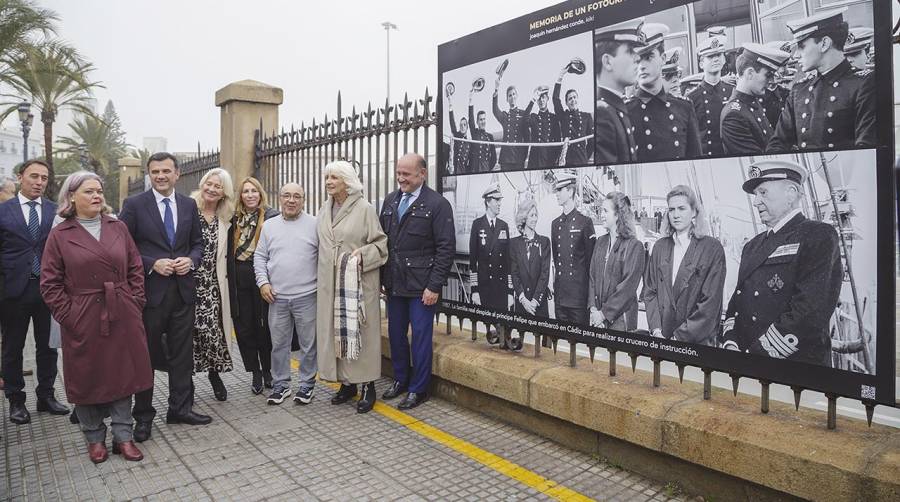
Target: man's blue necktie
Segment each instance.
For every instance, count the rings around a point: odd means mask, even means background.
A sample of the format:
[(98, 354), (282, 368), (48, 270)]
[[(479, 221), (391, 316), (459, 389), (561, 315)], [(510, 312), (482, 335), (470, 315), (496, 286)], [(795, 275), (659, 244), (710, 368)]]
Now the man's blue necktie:
[(398, 208), (398, 221), (402, 219), (402, 218), (409, 206), (412, 193), (404, 193), (401, 201)]
[[(28, 226), (27, 226), (33, 240), (36, 241), (39, 239), (40, 231), (40, 223), (38, 213), (36, 207), (38, 203), (33, 200), (26, 203), (30, 206)], [(31, 273), (36, 277), (40, 277), (40, 260), (39, 256), (36, 252), (32, 261)]]
[(175, 231), (174, 220), (172, 210), (170, 204), (171, 203), (170, 199), (164, 197), (163, 201), (165, 205), (164, 220), (164, 226), (166, 234), (169, 240), (170, 245), (174, 248), (175, 242)]

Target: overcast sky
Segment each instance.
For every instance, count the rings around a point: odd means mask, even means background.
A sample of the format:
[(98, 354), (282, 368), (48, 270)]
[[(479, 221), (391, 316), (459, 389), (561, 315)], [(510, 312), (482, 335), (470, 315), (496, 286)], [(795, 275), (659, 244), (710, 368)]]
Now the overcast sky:
[(436, 93), (437, 45), (555, 3), (533, 0), (498, 2), (481, 0), (433, 1), (331, 1), (323, 2), (276, 0), (259, 1), (164, 0), (38, 0), (40, 4), (60, 14), (59, 35), (77, 47), (98, 68), (95, 77), (107, 86), (97, 92), (100, 110), (112, 98), (131, 143), (140, 147), (144, 136), (167, 136), (170, 151), (194, 151), (199, 140), (204, 150), (219, 144), (219, 109), (214, 106), (214, 91), (233, 81), (253, 79), (284, 88), (285, 101), (280, 110), (282, 125), (334, 114), (337, 91), (341, 89), (345, 111), (353, 105), (364, 107), (370, 100), (383, 105), (385, 94), (385, 31), (380, 24), (388, 19), (400, 28), (391, 32), (391, 78), (392, 100), (401, 99), (404, 90), (419, 98), (426, 87)]

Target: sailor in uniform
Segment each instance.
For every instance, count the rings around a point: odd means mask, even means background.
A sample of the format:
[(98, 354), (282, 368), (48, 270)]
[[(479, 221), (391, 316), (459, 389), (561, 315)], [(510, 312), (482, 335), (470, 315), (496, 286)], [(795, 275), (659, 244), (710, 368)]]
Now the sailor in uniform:
[(661, 68), (661, 72), (663, 80), (663, 87), (668, 94), (682, 98), (681, 89), (681, 85), (682, 67), (678, 64), (682, 51), (682, 47), (674, 47), (666, 50), (663, 54), (663, 64)]
[(821, 12), (809, 17), (786, 24), (792, 33), (800, 58), (801, 72), (809, 72), (793, 85), (769, 146), (769, 152), (778, 152), (820, 148), (839, 149), (876, 146), (877, 138), (875, 110), (875, 82), (866, 71), (855, 71), (843, 53), (848, 34), (848, 27), (842, 16), (846, 8)]
[(837, 306), (842, 285), (843, 268), (837, 232), (830, 224), (807, 219), (800, 210), (806, 170), (796, 163), (779, 160), (765, 160), (751, 164), (749, 178), (742, 187), (745, 192), (754, 195), (754, 204), (767, 230), (750, 240), (743, 247), (735, 290), (728, 305), (723, 330), (724, 348), (759, 355), (831, 367), (831, 345), (829, 333), (829, 322)]
[(701, 145), (704, 155), (720, 155), (724, 154), (719, 128), (719, 119), (725, 103), (730, 99), (733, 92), (734, 86), (722, 80), (721, 72), (725, 62), (725, 55), (727, 39), (724, 35), (712, 35), (699, 44), (697, 53), (700, 59), (700, 65), (703, 70), (703, 78), (699, 86), (685, 96), (693, 103), (694, 111), (699, 122)]
[(589, 321), (588, 298), (588, 272), (595, 242), (595, 232), (592, 220), (578, 211), (576, 207), (575, 193), (577, 176), (573, 172), (564, 171), (557, 174), (554, 188), (558, 202), (562, 210), (562, 214), (553, 220), (551, 227), (551, 242), (553, 261), (555, 267), (554, 284), (554, 303), (556, 320), (587, 326)]
[[(491, 144), (478, 143), (474, 143), (469, 151), (470, 155), (470, 166), (471, 172), (476, 173), (487, 172), (493, 170), (497, 162), (496, 156), (496, 147)], [(468, 116), (472, 139), (477, 141), (492, 142), (496, 139), (486, 131), (486, 113), (482, 110), (478, 111), (476, 116), (474, 110), (474, 106), (472, 102), (473, 94), (479, 90), (475, 84), (469, 95)]]
[(731, 98), (726, 104), (721, 113), (721, 134), (725, 153), (731, 155), (752, 155), (764, 153), (773, 130), (766, 116), (762, 98), (768, 85), (773, 79), (778, 69), (786, 62), (790, 55), (777, 49), (754, 43), (744, 43), (742, 52), (736, 60), (738, 79)]
[(647, 23), (643, 27), (648, 45), (635, 50), (640, 57), (638, 68), (638, 85), (633, 97), (628, 100), (626, 104), (631, 122), (635, 127), (634, 136), (637, 147), (637, 160), (644, 162), (696, 158), (701, 157), (700, 140), (697, 121), (691, 102), (671, 95), (664, 90), (661, 72), (664, 49), (664, 38), (670, 29), (665, 25), (657, 23)]
[(491, 183), (482, 194), (486, 213), (473, 221), (469, 243), (469, 250), (472, 298), (473, 302), (501, 312), (509, 310), (508, 297), (511, 293), (511, 280), (509, 274), (509, 228), (507, 223), (499, 218), (502, 196), (498, 183)]
[(560, 99), (563, 80), (566, 74), (571, 73), (577, 75), (584, 73), (586, 67), (583, 61), (576, 58), (566, 65), (560, 73), (553, 90), (553, 101), (554, 109), (559, 120), (560, 136), (571, 141), (582, 137), (591, 136), (588, 140), (568, 144), (566, 148), (565, 165), (588, 165), (594, 153), (593, 122), (590, 113), (581, 111), (578, 106), (579, 102), (578, 92), (574, 89), (568, 89), (565, 93), (565, 108)]
[(844, 55), (853, 68), (857, 70), (867, 70), (869, 65), (868, 51), (874, 36), (874, 29), (866, 27), (855, 27), (850, 29), (844, 48)]
[(449, 119), (452, 136), (462, 141), (453, 141), (453, 169), (452, 174), (460, 174), (469, 173), (470, 154), (471, 144), (465, 139), (468, 139), (468, 120), (465, 116), (459, 119), (459, 127), (457, 128), (451, 99), (453, 86), (451, 88), (452, 82), (447, 87), (446, 92), (449, 115)]
[(643, 17), (596, 30), (594, 34), (595, 51), (595, 70), (597, 74), (597, 99), (595, 111), (595, 143), (594, 163), (599, 165), (636, 161), (636, 146), (633, 135), (634, 128), (628, 116), (628, 111), (624, 103), (626, 87), (634, 85), (638, 60), (634, 51), (638, 47), (645, 45), (645, 36), (642, 30)]
[[(538, 105), (538, 112), (529, 114), (528, 119), (531, 141), (535, 143), (558, 143), (560, 139), (560, 127), (558, 115), (549, 110), (549, 87), (542, 85), (535, 89), (535, 98)], [(532, 169), (558, 167), (561, 146), (550, 146), (546, 147), (532, 146), (528, 156), (528, 167)]]
[[(506, 98), (509, 107), (508, 111), (502, 111), (498, 104), (498, 97), (502, 75), (507, 65), (506, 59), (497, 70), (498, 77), (495, 81), (495, 87), (492, 99), (492, 108), (494, 116), (501, 125), (503, 130), (503, 141), (507, 143), (524, 143), (529, 142), (529, 116), (534, 104), (533, 99), (524, 111), (517, 106), (518, 93), (517, 88), (511, 84), (506, 90)], [(512, 146), (503, 145), (500, 149), (499, 159), (501, 170), (524, 169), (528, 151), (528, 147)]]

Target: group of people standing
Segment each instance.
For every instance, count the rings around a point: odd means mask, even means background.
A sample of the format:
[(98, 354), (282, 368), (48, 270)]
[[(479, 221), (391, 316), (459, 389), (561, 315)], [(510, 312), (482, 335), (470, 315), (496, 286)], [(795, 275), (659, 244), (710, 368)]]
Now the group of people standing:
[[(406, 394), (399, 407), (406, 410), (425, 402), (431, 374), (431, 336), (435, 306), (455, 249), (452, 211), (447, 201), (425, 185), (426, 166), (423, 157), (410, 153), (397, 161), (398, 190), (387, 197), (380, 215), (364, 197), (357, 170), (347, 161), (330, 162), (323, 171), (328, 198), (316, 218), (304, 211), (305, 191), (294, 182), (279, 189), (280, 213), (271, 208), (259, 181), (249, 176), (236, 187), (226, 169), (208, 170), (191, 197), (174, 192), (180, 173), (176, 156), (160, 151), (146, 162), (152, 189), (126, 199), (118, 216), (113, 216), (104, 198), (102, 177), (82, 170), (64, 180), (57, 204), (43, 196), (50, 175), (47, 165), (38, 159), (25, 162), (18, 169), (19, 192), (15, 198), (0, 205), (0, 255), (4, 388), (13, 424), (27, 424), (31, 417), (25, 405), (22, 354), (29, 324), (33, 321), (36, 349), (38, 410), (66, 416), (70, 410), (55, 399), (53, 386), (57, 375), (57, 349), (61, 347), (67, 400), (76, 406), (71, 422), (80, 424), (93, 463), (107, 460), (105, 417), (110, 417), (114, 453), (136, 462), (144, 457), (134, 442), (147, 441), (152, 435), (154, 370), (168, 372), (169, 390), (166, 424), (205, 425), (213, 419), (194, 410), (194, 373), (207, 373), (215, 399), (226, 402), (229, 393), (219, 374), (234, 369), (228, 341), (234, 332), (253, 395), (271, 387), (268, 404), (278, 405), (291, 395), (291, 351), (299, 350), (299, 385), (294, 401), (305, 405), (313, 400), (315, 377), (342, 384), (331, 404), (341, 404), (359, 395), (357, 413), (368, 413), (375, 405), (374, 381), (381, 376), (381, 293), (387, 294), (394, 382), (382, 398), (391, 399)], [(59, 323), (55, 341), (50, 324)]]
[(609, 192), (598, 202), (599, 235), (592, 219), (579, 211), (575, 199), (577, 175), (564, 171), (555, 174), (554, 192), (562, 213), (552, 220), (550, 238), (537, 234), (538, 204), (528, 193), (519, 199), (514, 215), (517, 234), (513, 237), (509, 225), (499, 217), (503, 196), (498, 184), (492, 184), (482, 193), (486, 213), (473, 221), (469, 244), (472, 301), (500, 312), (510, 310), (539, 317), (550, 317), (570, 324), (633, 332), (638, 330), (639, 301), (644, 303), (647, 333), (651, 336), (827, 366), (831, 365), (829, 321), (837, 305), (842, 286), (842, 265), (836, 230), (829, 224), (807, 219), (800, 210), (807, 173), (801, 166), (789, 160), (764, 160), (753, 163), (741, 188), (753, 198), (753, 204), (767, 229), (743, 246), (735, 291), (723, 310), (726, 258), (722, 244), (710, 234), (705, 211), (693, 188), (683, 185), (674, 186), (668, 193), (659, 236), (649, 251), (638, 237), (630, 197), (620, 192)]

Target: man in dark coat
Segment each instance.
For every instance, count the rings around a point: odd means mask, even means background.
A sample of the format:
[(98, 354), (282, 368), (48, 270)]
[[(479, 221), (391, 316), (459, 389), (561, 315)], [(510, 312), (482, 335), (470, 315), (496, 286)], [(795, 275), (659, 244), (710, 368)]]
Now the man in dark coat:
[(719, 129), (721, 112), (725, 104), (730, 98), (735, 87), (722, 80), (721, 74), (725, 61), (725, 54), (727, 38), (722, 35), (712, 35), (700, 43), (697, 51), (703, 71), (703, 78), (698, 86), (685, 96), (693, 103), (694, 112), (698, 121), (701, 145), (703, 155), (723, 155), (724, 151)]
[[(149, 157), (147, 164), (152, 189), (125, 199), (119, 218), (127, 227), (141, 254), (146, 278), (145, 288), (147, 301), (143, 314), (143, 318), (153, 369), (168, 372), (169, 388), (167, 423), (182, 423), (192, 425), (203, 425), (211, 422), (211, 417), (193, 412), (193, 337), (196, 292), (193, 272), (200, 264), (203, 248), (199, 215), (195, 201), (191, 198), (175, 192), (175, 185), (180, 173), (176, 157), (166, 152), (158, 152)], [(141, 443), (150, 438), (152, 422), (157, 410), (152, 406), (153, 387), (136, 394), (133, 415), (135, 419), (134, 440)]]
[(449, 112), (449, 119), (452, 137), (459, 141), (453, 141), (453, 150), (452, 148), (453, 157), (452, 161), (453, 169), (452, 174), (464, 174), (470, 172), (470, 152), (472, 144), (464, 140), (468, 139), (467, 134), (469, 130), (469, 123), (466, 115), (459, 119), (458, 128), (454, 113), (450, 94), (448, 91), (446, 101)]
[(595, 232), (592, 220), (576, 209), (575, 191), (577, 178), (575, 174), (564, 171), (558, 174), (554, 189), (563, 214), (553, 220), (551, 227), (551, 243), (555, 272), (553, 289), (556, 319), (575, 324), (588, 325), (588, 272), (595, 242)]
[[(469, 163), (471, 172), (475, 173), (492, 171), (497, 163), (497, 156), (496, 147), (491, 144), (478, 143), (474, 143), (469, 151), (470, 157)], [(471, 136), (473, 140), (484, 142), (491, 142), (495, 141), (494, 137), (486, 131), (486, 114), (482, 109), (475, 114), (472, 101), (473, 93), (471, 90), (469, 96), (468, 114), (470, 131), (472, 131)]]
[(670, 95), (664, 90), (661, 69), (663, 63), (664, 39), (669, 30), (668, 26), (658, 23), (649, 23), (644, 26), (644, 32), (647, 38), (647, 45), (636, 49), (639, 58), (638, 71), (638, 86), (633, 97), (625, 102), (631, 122), (635, 127), (634, 136), (637, 145), (636, 156), (639, 161), (646, 162), (696, 158), (701, 157), (700, 142), (696, 116), (690, 102), (684, 99)]
[(498, 217), (502, 198), (499, 185), (493, 182), (482, 194), (486, 213), (473, 221), (469, 243), (469, 254), (472, 296), (473, 302), (501, 312), (509, 309), (508, 295), (512, 293), (509, 272), (509, 225)]
[(633, 135), (634, 128), (629, 117), (624, 101), (626, 87), (634, 85), (637, 66), (637, 57), (634, 49), (645, 45), (645, 36), (642, 30), (643, 18), (640, 18), (596, 30), (594, 36), (595, 71), (597, 75), (597, 98), (594, 121), (595, 147), (594, 160), (595, 164), (604, 164), (630, 162), (636, 160), (636, 147)]
[[(560, 127), (558, 111), (554, 113), (549, 110), (549, 86), (539, 86), (535, 91), (538, 111), (529, 115), (529, 128), (531, 141), (537, 143), (558, 143), (560, 139)], [(534, 169), (555, 167), (559, 165), (560, 146), (532, 146), (528, 159), (528, 167)]]
[[(432, 334), (435, 309), (442, 288), (449, 274), (456, 248), (455, 232), (452, 208), (447, 200), (424, 184), (427, 170), (425, 159), (421, 155), (410, 153), (400, 158), (395, 166), (399, 190), (393, 192), (385, 198), (380, 215), (380, 223), (388, 238), (389, 258), (381, 270), (381, 281), (387, 296), (388, 326), (394, 382), (382, 397), (387, 400), (408, 392), (397, 408), (404, 409), (414, 408), (426, 400), (432, 366)], [(406, 336), (411, 327), (412, 347)]]
[[(494, 116), (503, 128), (503, 141), (507, 143), (525, 143), (530, 140), (529, 125), (529, 116), (536, 100), (531, 100), (524, 111), (517, 106), (518, 92), (515, 86), (508, 86), (506, 90), (507, 103), (509, 107), (508, 111), (502, 111), (498, 104), (498, 96), (500, 87), (501, 77), (496, 78), (492, 101), (492, 108)], [(528, 147), (512, 146), (503, 145), (500, 150), (499, 161), (502, 170), (524, 169), (525, 163), (528, 152)]]
[(565, 166), (579, 166), (589, 164), (594, 153), (593, 122), (590, 113), (581, 111), (578, 107), (579, 103), (579, 95), (575, 89), (568, 89), (565, 93), (565, 108), (560, 98), (562, 82), (565, 75), (570, 72), (572, 65), (571, 61), (562, 70), (553, 89), (553, 105), (559, 122), (560, 138), (566, 138), (570, 141), (589, 136), (589, 139), (575, 143), (569, 143), (566, 149)]
[(738, 79), (731, 98), (721, 112), (721, 134), (725, 153), (732, 155), (757, 155), (765, 152), (772, 130), (765, 113), (764, 106), (760, 99), (779, 68), (786, 62), (790, 55), (785, 52), (755, 43), (746, 43), (742, 52), (736, 60)]
[(843, 268), (837, 232), (831, 225), (808, 219), (799, 211), (806, 172), (803, 167), (790, 161), (766, 160), (751, 164), (749, 178), (741, 188), (755, 196), (754, 204), (767, 230), (753, 238), (743, 247), (735, 290), (727, 307), (723, 332), (724, 348), (753, 354), (831, 367), (832, 363), (829, 323), (838, 303), (842, 285)]
[(2, 365), (5, 395), (9, 402), (9, 416), (12, 423), (25, 424), (30, 422), (30, 414), (26, 407), (25, 383), (22, 368), (24, 347), (31, 323), (33, 327), (37, 369), (37, 410), (65, 416), (70, 411), (54, 398), (54, 385), (57, 375), (57, 349), (49, 347), (50, 327), (50, 312), (40, 293), (39, 282), (43, 251), (57, 208), (56, 204), (43, 197), (49, 178), (49, 167), (41, 160), (28, 160), (20, 166), (17, 173), (20, 189), (17, 195), (0, 205), (0, 259), (5, 293), (0, 298), (0, 326), (3, 332), (2, 353)]
[(810, 74), (793, 85), (769, 146), (770, 152), (828, 148), (837, 149), (860, 147), (875, 147), (877, 140), (875, 113), (876, 100), (874, 79), (869, 72), (857, 72), (845, 58), (843, 51), (849, 29), (840, 9), (827, 11), (787, 24), (793, 35), (800, 57), (801, 70)]

